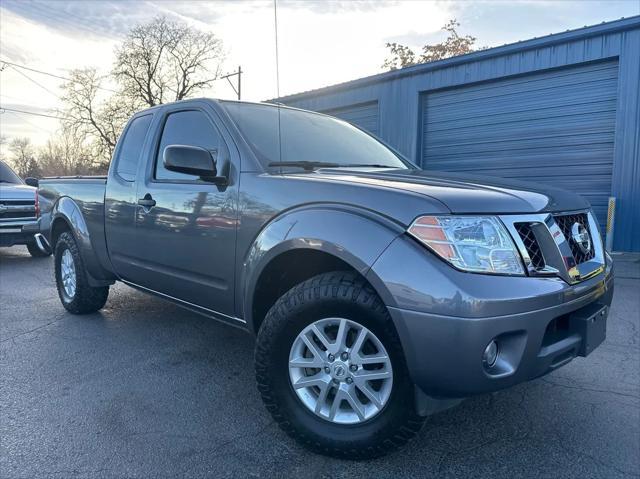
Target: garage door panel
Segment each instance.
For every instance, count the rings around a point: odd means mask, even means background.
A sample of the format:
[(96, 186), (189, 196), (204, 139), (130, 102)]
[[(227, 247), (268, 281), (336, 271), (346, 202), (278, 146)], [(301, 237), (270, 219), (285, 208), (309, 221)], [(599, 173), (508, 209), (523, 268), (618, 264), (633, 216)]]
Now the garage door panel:
[(431, 101), (434, 107), (442, 105), (450, 106), (467, 102), (484, 101), (490, 101), (495, 98), (502, 98), (511, 94), (517, 95), (522, 93), (534, 95), (540, 97), (544, 92), (552, 94), (559, 89), (566, 86), (581, 90), (597, 91), (603, 85), (617, 82), (618, 72), (617, 61), (603, 64), (569, 68), (563, 71), (557, 70), (509, 79), (508, 82), (503, 81), (483, 83), (464, 87), (464, 92), (457, 89), (451, 89), (443, 91)]
[(457, 157), (475, 156), (479, 154), (504, 153), (513, 150), (527, 149), (532, 150), (551, 147), (555, 148), (555, 153), (549, 151), (549, 154), (561, 155), (564, 150), (575, 146), (588, 144), (591, 139), (600, 144), (607, 143), (611, 145), (610, 150), (612, 156), (614, 132), (577, 135), (561, 134), (551, 137), (525, 138), (509, 140), (468, 142), (461, 140), (454, 144), (440, 145), (436, 147), (429, 147), (424, 149), (423, 164), (426, 168), (430, 167), (430, 155), (445, 155), (455, 162)]
[[(460, 164), (453, 168), (447, 168), (446, 171), (457, 172), (476, 172), (480, 174), (491, 176), (513, 177), (516, 178), (526, 176), (527, 179), (534, 178), (547, 178), (556, 181), (561, 181), (555, 171), (555, 165), (548, 163), (544, 165), (527, 167), (527, 169), (523, 169), (513, 162), (506, 161), (501, 163), (497, 163), (491, 166), (485, 166), (479, 167), (472, 163)], [(611, 168), (610, 164), (592, 166), (586, 174), (584, 165), (569, 165), (565, 166), (566, 177), (580, 178), (584, 177), (588, 180), (594, 177), (602, 176), (609, 181)], [(434, 170), (438, 170), (438, 165), (434, 164)], [(441, 166), (446, 167), (445, 162)]]
[(430, 114), (425, 117), (425, 124), (437, 123), (454, 120), (459, 117), (458, 108), (465, 108), (465, 118), (481, 118), (497, 116), (504, 114), (514, 114), (520, 112), (532, 112), (546, 108), (561, 107), (566, 108), (587, 105), (591, 103), (611, 102), (610, 90), (616, 87), (617, 82), (613, 80), (592, 90), (582, 90), (570, 87), (553, 89), (543, 95), (538, 92), (526, 92), (470, 102), (459, 103), (437, 106), (430, 105)]
[(422, 166), (427, 169), (462, 172), (519, 179), (567, 189), (581, 194), (591, 202), (600, 222), (604, 223), (606, 216), (606, 206), (611, 187), (617, 94), (618, 65), (615, 61), (561, 69), (424, 94), (421, 101), (422, 121)]
[[(477, 162), (485, 163), (489, 160), (500, 167), (514, 164), (520, 167), (553, 167), (557, 165), (558, 157), (568, 165), (586, 165), (590, 168), (603, 164), (612, 165), (612, 159), (607, 157), (611, 148), (610, 144), (605, 143), (589, 149), (592, 145), (575, 145), (559, 154), (551, 148), (542, 147), (538, 148), (512, 149), (495, 150), (486, 152), (476, 152), (467, 158), (456, 159), (456, 165), (442, 165), (452, 167), (459, 165), (475, 164)], [(451, 155), (440, 152), (431, 156), (430, 165), (435, 167), (440, 162), (447, 162)]]
[(518, 121), (528, 121), (533, 119), (556, 118), (575, 115), (612, 112), (615, 114), (617, 101), (606, 98), (597, 101), (585, 102), (583, 98), (576, 97), (573, 101), (561, 105), (555, 104), (550, 100), (544, 101), (532, 101), (524, 105), (519, 103), (516, 111), (512, 105), (505, 105), (501, 108), (505, 111), (496, 111), (495, 107), (488, 113), (486, 108), (470, 108), (465, 119), (457, 118), (455, 114), (447, 111), (438, 112), (433, 110), (429, 113), (438, 121), (430, 121), (427, 116), (425, 127), (431, 132), (452, 130), (482, 125), (493, 126)]
[(579, 135), (603, 132), (615, 119), (615, 111), (608, 111), (604, 112), (598, 112), (588, 115), (568, 115), (546, 118), (534, 118), (502, 123), (498, 125), (484, 125), (470, 126), (448, 130), (438, 130), (429, 133), (430, 142), (435, 146), (444, 146), (463, 137), (465, 143), (479, 141), (487, 142), (492, 140), (499, 141), (506, 137), (526, 140), (530, 138), (551, 137), (559, 134), (564, 135), (568, 132), (560, 130), (559, 124), (566, 120), (571, 123), (571, 133)]

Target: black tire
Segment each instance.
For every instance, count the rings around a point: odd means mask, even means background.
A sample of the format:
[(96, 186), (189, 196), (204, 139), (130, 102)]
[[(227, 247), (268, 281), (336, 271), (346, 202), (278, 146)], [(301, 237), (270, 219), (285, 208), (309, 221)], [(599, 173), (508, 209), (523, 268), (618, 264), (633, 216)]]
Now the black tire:
[(46, 257), (51, 255), (51, 253), (46, 253), (41, 251), (38, 247), (35, 242), (31, 242), (26, 245), (29, 252), (32, 257)]
[[(420, 431), (425, 419), (416, 414), (414, 387), (410, 379), (399, 339), (386, 308), (369, 284), (359, 275), (349, 272), (333, 272), (316, 276), (294, 287), (279, 299), (268, 313), (258, 333), (255, 357), (256, 378), (263, 401), (275, 420), (284, 431), (303, 445), (317, 453), (345, 459), (358, 460), (382, 456), (404, 445)], [(381, 340), (391, 359), (393, 367), (393, 383), (391, 395), (383, 410), (369, 420), (356, 424), (336, 424), (317, 416), (302, 403), (291, 386), (288, 369), (289, 351), (297, 335), (308, 325), (322, 318), (338, 316), (358, 322), (369, 329)]]
[[(55, 276), (58, 294), (63, 305), (68, 311), (74, 314), (86, 314), (95, 312), (101, 309), (105, 305), (109, 291), (109, 286), (99, 287), (93, 287), (89, 285), (84, 265), (75, 240), (70, 232), (65, 232), (60, 235), (55, 247)], [(63, 253), (68, 250), (71, 254), (75, 268), (76, 282), (75, 294), (71, 297), (66, 294), (63, 283), (61, 273), (61, 262)]]

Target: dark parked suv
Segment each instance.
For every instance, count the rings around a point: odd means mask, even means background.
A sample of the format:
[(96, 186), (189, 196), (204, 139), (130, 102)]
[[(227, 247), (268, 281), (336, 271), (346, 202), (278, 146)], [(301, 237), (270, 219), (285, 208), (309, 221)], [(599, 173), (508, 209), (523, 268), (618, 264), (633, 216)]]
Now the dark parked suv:
[(16, 245), (26, 245), (30, 254), (35, 257), (49, 256), (50, 252), (43, 245), (37, 222), (38, 208), (38, 199), (35, 187), (26, 185), (20, 177), (4, 162), (0, 160), (0, 246), (5, 247)]
[(55, 250), (55, 276), (62, 305), (74, 314), (97, 312), (107, 301), (109, 286), (117, 280), (256, 335), (255, 366), (258, 388), (269, 411), (284, 430), (305, 445), (322, 453), (353, 459), (380, 455), (404, 444), (419, 430), (426, 416), (453, 405), (468, 396), (502, 389), (547, 373), (589, 353), (604, 340), (606, 319), (613, 292), (612, 260), (604, 250), (595, 218), (586, 200), (566, 191), (505, 180), (437, 174), (419, 169), (382, 142), (343, 121), (320, 114), (279, 106), (202, 99), (157, 106), (132, 117), (117, 145), (108, 177), (59, 178), (40, 181), (41, 229)]

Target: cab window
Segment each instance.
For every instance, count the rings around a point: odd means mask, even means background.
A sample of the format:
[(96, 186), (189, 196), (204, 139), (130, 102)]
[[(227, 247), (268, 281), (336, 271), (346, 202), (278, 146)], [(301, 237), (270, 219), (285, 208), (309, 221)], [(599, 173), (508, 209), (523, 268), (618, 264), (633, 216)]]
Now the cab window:
[(183, 145), (200, 147), (208, 150), (218, 156), (223, 149), (223, 144), (220, 134), (209, 119), (203, 112), (195, 110), (173, 112), (168, 115), (165, 122), (156, 158), (154, 178), (160, 180), (179, 180), (198, 181), (197, 176), (167, 170), (163, 163), (163, 153), (165, 148), (170, 145)]
[(128, 127), (122, 140), (122, 144), (119, 150), (116, 166), (116, 172), (122, 178), (128, 181), (134, 181), (136, 176), (137, 169), (146, 136), (148, 132), (152, 115), (145, 115), (133, 119)]

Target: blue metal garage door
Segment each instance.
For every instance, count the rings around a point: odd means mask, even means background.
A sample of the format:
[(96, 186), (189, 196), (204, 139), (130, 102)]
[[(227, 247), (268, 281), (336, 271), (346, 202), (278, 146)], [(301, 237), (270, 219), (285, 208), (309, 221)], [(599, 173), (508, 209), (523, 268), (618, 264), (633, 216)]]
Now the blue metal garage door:
[(366, 103), (322, 111), (322, 113), (340, 118), (353, 124), (377, 136), (379, 135), (379, 125), (378, 102), (375, 101)]
[(513, 178), (550, 185), (570, 190), (582, 195), (590, 201), (601, 225), (606, 223), (607, 198), (610, 194), (613, 158), (618, 70), (617, 61), (561, 69), (429, 93), (422, 96), (422, 165), (425, 169), (461, 172), (473, 172), (478, 174)]

